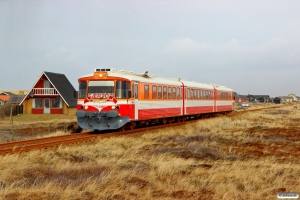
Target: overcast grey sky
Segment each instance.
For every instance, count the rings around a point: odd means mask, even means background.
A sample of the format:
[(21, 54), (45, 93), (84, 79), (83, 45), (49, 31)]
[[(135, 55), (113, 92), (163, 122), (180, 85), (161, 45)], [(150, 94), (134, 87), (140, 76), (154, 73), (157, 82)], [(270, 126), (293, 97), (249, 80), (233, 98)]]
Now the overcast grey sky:
[(208, 0), (189, 1), (183, 0), (144, 0), (124, 1), (104, 0), (92, 1), (72, 0), (68, 1), (42, 0), (0, 0), (0, 90), (29, 90), (43, 71), (47, 71), (65, 74), (76, 89), (78, 77), (94, 72), (94, 68), (114, 68), (141, 73), (145, 71), (158, 76), (183, 79), (205, 83), (213, 83), (229, 87), (240, 94), (268, 94), (272, 97), (294, 93), (300, 96), (300, 1), (258, 0), (250, 1)]

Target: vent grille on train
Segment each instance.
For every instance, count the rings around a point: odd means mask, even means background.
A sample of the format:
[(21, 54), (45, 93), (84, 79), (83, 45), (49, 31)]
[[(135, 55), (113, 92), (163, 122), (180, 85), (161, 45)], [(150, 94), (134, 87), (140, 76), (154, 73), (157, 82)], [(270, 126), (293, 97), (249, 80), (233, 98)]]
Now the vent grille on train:
[(95, 69), (96, 72), (105, 71), (111, 71), (111, 69)]

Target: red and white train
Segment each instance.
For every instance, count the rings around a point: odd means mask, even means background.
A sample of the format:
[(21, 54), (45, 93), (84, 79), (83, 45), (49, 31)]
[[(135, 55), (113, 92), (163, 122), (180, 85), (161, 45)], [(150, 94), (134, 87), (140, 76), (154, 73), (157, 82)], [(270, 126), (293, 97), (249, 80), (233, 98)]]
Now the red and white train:
[(127, 72), (123, 70), (107, 69), (96, 69), (94, 73), (78, 78), (79, 86), (78, 99), (76, 115), (79, 126), (84, 129), (88, 129), (101, 130), (134, 128), (136, 126), (153, 123), (169, 123), (183, 121), (189, 118), (196, 118), (213, 116), (219, 114), (226, 114), (233, 111), (233, 93), (232, 89), (222, 86), (213, 85), (175, 79), (163, 78), (155, 76), (151, 76), (146, 72), (142, 74), (137, 74), (133, 72)]

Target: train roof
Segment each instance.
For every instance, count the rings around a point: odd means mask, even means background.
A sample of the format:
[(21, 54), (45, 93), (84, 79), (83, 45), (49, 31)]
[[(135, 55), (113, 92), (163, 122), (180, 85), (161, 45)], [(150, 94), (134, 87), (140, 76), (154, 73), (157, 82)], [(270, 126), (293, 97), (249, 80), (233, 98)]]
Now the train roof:
[[(146, 82), (150, 83), (161, 84), (170, 85), (181, 86), (183, 82), (184, 86), (193, 87), (212, 89), (215, 87), (220, 90), (231, 91), (233, 90), (224, 86), (219, 86), (215, 84), (199, 83), (194, 81), (190, 81), (182, 80), (179, 78), (167, 78), (159, 77), (155, 75), (148, 75), (148, 72), (147, 72), (140, 74), (135, 73), (131, 71), (117, 70), (112, 68), (110, 69), (96, 69), (95, 72), (99, 72), (102, 71), (107, 72), (108, 76), (124, 78), (124, 79), (128, 79), (130, 81)], [(82, 77), (81, 78), (93, 77), (93, 74), (89, 74)]]

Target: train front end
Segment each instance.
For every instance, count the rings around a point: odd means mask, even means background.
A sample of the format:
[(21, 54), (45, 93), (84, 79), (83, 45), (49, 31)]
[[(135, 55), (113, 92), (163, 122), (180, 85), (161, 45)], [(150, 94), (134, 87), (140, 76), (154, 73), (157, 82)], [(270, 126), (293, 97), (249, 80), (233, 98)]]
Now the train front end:
[(110, 76), (111, 69), (96, 69), (94, 73), (90, 75), (85, 76), (78, 79), (79, 84), (79, 88), (77, 105), (77, 109), (76, 113), (78, 125), (83, 129), (104, 130), (109, 130), (118, 129), (122, 127), (127, 123), (131, 121), (128, 113), (123, 114), (125, 109), (129, 113), (127, 106), (120, 105), (130, 97), (130, 81), (123, 79), (119, 77), (114, 77)]

